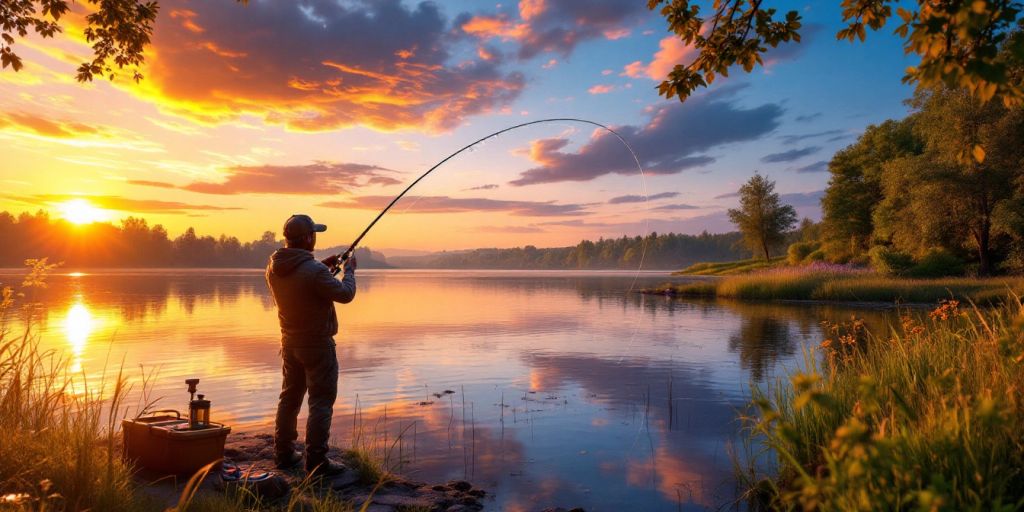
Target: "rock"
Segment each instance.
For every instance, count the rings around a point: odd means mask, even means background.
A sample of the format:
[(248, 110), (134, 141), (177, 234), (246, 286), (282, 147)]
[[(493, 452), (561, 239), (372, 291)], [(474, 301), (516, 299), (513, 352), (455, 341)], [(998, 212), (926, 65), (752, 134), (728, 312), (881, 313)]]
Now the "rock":
[(452, 481), (448, 482), (447, 486), (452, 489), (454, 489), (463, 492), (469, 491), (473, 485), (466, 481), (462, 480)]
[(486, 492), (480, 489), (472, 489), (466, 492), (470, 495), (477, 498), (481, 498), (485, 496)]
[(460, 504), (456, 504), (451, 506), (446, 509), (446, 512), (471, 512), (473, 509)]
[(419, 508), (432, 509), (435, 505), (434, 501), (428, 498), (419, 496), (407, 496), (391, 494), (385, 494), (383, 495), (374, 495), (372, 499), (373, 503), (402, 508)]
[(353, 486), (359, 481), (359, 475), (354, 471), (347, 471), (337, 477), (331, 479), (330, 485), (333, 490), (339, 490)]
[(441, 485), (434, 485), (431, 489), (435, 491), (442, 492), (444, 492), (448, 490), (445, 486)]

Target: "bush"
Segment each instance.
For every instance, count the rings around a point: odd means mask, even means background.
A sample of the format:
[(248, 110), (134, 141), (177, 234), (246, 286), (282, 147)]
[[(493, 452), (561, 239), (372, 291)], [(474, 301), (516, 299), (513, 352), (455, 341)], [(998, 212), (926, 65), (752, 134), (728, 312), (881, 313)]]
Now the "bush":
[(965, 265), (962, 260), (948, 251), (940, 248), (934, 248), (928, 250), (926, 254), (919, 259), (918, 263), (909, 270), (909, 275), (916, 277), (930, 278), (933, 277), (942, 277), (958, 275), (963, 275), (965, 270)]
[(797, 265), (803, 263), (810, 254), (819, 249), (821, 243), (810, 241), (812, 242), (797, 242), (790, 245), (787, 250), (787, 260), (790, 265)]
[(901, 276), (906, 274), (914, 265), (913, 259), (910, 255), (886, 246), (874, 246), (869, 252), (872, 267), (878, 272), (886, 275)]
[(810, 262), (823, 262), (827, 260), (827, 255), (825, 251), (821, 249), (819, 249), (812, 252), (807, 256), (806, 260)]

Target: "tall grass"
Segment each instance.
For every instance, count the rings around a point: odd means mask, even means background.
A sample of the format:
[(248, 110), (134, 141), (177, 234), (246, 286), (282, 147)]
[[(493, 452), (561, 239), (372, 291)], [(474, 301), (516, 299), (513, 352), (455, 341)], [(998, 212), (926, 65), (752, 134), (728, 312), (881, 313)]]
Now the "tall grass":
[(1021, 510), (1024, 506), (1024, 307), (1016, 297), (994, 309), (960, 308), (958, 303), (950, 300), (922, 319), (907, 318), (890, 333), (867, 333), (860, 322), (831, 326), (830, 337), (819, 346), (806, 352), (804, 371), (793, 376), (789, 385), (779, 382), (753, 391), (757, 414), (745, 419), (753, 445), (766, 447), (763, 457), (744, 472), (754, 504), (776, 510)]
[(751, 259), (723, 262), (703, 262), (694, 264), (682, 270), (675, 272), (674, 275), (688, 275), (711, 276), (734, 275), (775, 268), (785, 265), (785, 257), (777, 257), (769, 260), (759, 259)]
[(802, 300), (904, 303), (935, 303), (943, 299), (953, 299), (984, 304), (1003, 300), (1009, 292), (1024, 294), (1024, 278), (997, 278), (991, 279), (969, 278), (913, 279), (878, 276), (867, 271), (838, 268), (818, 268), (813, 267), (787, 268), (721, 278), (717, 280), (664, 285), (646, 292), (680, 296), (717, 297), (756, 300)]

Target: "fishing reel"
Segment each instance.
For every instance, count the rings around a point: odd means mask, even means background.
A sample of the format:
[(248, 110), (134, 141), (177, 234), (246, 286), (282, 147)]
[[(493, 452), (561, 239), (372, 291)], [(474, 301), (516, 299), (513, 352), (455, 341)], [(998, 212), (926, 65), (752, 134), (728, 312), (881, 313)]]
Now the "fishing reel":
[(339, 262), (333, 267), (332, 271), (332, 275), (336, 276), (343, 268), (345, 263), (351, 256), (354, 250), (355, 249), (351, 248), (339, 256)]

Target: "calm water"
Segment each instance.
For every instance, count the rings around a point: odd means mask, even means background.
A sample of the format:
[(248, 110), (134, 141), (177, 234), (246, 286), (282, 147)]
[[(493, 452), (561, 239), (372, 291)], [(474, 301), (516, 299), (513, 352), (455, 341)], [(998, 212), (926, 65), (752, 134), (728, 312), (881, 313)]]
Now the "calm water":
[[(745, 404), (750, 382), (763, 382), (799, 365), (802, 346), (821, 341), (821, 319), (847, 319), (853, 314), (884, 323), (883, 313), (821, 306), (684, 301), (627, 293), (635, 277), (629, 273), (410, 271), (359, 271), (357, 300), (338, 307), (342, 328), (337, 340), (342, 371), (332, 441), (344, 447), (358, 431), (363, 439), (389, 445), (404, 431), (391, 456), (408, 476), (432, 482), (464, 477), (493, 492), (488, 509), (513, 511), (558, 506), (603, 510), (701, 510), (729, 503), (736, 496), (728, 449), (741, 445), (736, 414)], [(151, 373), (152, 396), (163, 396), (158, 405), (187, 410), (184, 378), (201, 377), (200, 389), (213, 401), (213, 418), (244, 431), (270, 428), (279, 382), (277, 315), (260, 271), (197, 270), (187, 271), (92, 272), (54, 275), (38, 298), (48, 304), (42, 334), (43, 344), (65, 350), (76, 368), (92, 376), (123, 361), (138, 389), (143, 373)], [(639, 287), (666, 281), (664, 274), (645, 274), (635, 284)], [(18, 276), (0, 273), (0, 283), (16, 284)]]

